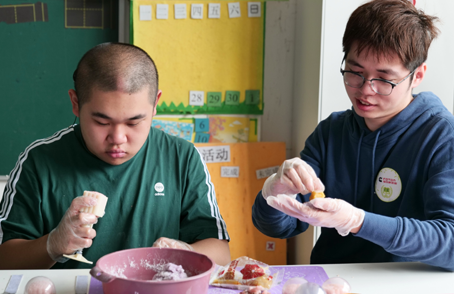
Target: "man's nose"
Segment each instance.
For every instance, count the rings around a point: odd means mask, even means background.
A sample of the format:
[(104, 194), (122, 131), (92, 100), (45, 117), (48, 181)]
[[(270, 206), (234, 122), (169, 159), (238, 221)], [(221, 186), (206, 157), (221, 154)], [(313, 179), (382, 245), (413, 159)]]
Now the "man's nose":
[(127, 137), (125, 127), (124, 127), (120, 125), (113, 125), (110, 130), (108, 138), (108, 142), (115, 145), (120, 145), (126, 142), (127, 141)]

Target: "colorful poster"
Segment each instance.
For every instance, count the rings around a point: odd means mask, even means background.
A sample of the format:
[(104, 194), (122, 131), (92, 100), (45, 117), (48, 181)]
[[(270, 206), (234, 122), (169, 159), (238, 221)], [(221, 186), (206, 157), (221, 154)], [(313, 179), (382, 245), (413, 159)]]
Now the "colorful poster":
[[(189, 123), (178, 121), (178, 119), (154, 119), (152, 123), (152, 127), (156, 128), (161, 130), (168, 134), (187, 140), (192, 142), (192, 138), (194, 129), (194, 123)], [(192, 119), (189, 120), (192, 121)]]
[(250, 119), (246, 117), (215, 116), (209, 116), (210, 128), (209, 127), (210, 141), (208, 142), (216, 143), (214, 142), (231, 143), (244, 143), (249, 141), (249, 124)]

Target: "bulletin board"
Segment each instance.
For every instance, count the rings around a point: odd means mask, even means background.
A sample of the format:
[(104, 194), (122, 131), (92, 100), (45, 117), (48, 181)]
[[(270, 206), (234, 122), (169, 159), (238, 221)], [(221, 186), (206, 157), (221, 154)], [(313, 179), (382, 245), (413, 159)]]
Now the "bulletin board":
[(8, 175), (14, 167), (21, 152), (35, 140), (48, 137), (57, 131), (71, 125), (75, 121), (67, 91), (73, 87), (72, 76), (78, 62), (85, 52), (97, 44), (112, 41), (118, 41), (118, 0), (91, 1), (77, 0), (41, 0), (0, 0), (0, 33), (2, 37), (0, 44), (0, 175)]
[[(251, 1), (211, 1), (205, 0), (193, 1), (131, 0), (131, 43), (144, 49), (155, 61), (159, 74), (159, 86), (163, 93), (157, 107), (157, 114), (263, 114), (264, 30), (266, 4), (263, 0)], [(179, 11), (182, 6), (186, 8), (183, 12)]]
[(202, 156), (210, 173), (211, 180), (215, 188), (217, 202), (231, 240), (229, 244), (232, 260), (242, 256), (246, 256), (266, 263), (270, 265), (283, 265), (287, 263), (287, 241), (283, 239), (272, 238), (265, 235), (256, 229), (252, 222), (252, 206), (258, 193), (262, 188), (267, 177), (276, 172), (279, 167), (286, 158), (286, 148), (284, 142), (257, 142), (255, 143), (237, 143), (225, 144), (221, 143), (207, 144), (195, 144)]

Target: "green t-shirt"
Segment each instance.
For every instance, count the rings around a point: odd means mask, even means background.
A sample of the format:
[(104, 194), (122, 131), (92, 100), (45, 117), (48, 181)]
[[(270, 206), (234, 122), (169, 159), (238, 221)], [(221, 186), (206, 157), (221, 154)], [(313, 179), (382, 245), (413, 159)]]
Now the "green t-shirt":
[[(59, 223), (74, 198), (83, 194), (84, 190), (101, 192), (108, 197), (105, 215), (93, 227), (97, 233), (92, 246), (83, 250), (83, 255), (89, 260), (95, 262), (101, 257), (112, 252), (125, 249), (151, 246), (158, 237), (166, 237), (190, 243), (206, 238), (229, 239), (225, 223), (220, 214), (208, 169), (194, 145), (182, 139), (168, 135), (157, 129), (151, 128), (147, 141), (133, 158), (123, 164), (115, 166), (104, 162), (87, 150), (78, 124), (56, 133), (51, 137), (35, 141), (20, 155), (17, 163), (10, 175), (0, 206), (0, 243), (13, 239), (36, 239), (52, 231)], [(70, 260), (65, 263), (58, 263), (52, 268), (86, 268), (90, 265)]]

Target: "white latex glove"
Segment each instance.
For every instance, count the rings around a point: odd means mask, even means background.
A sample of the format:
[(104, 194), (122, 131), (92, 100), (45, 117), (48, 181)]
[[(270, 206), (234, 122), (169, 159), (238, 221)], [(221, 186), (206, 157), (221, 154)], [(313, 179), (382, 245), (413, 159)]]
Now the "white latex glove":
[(90, 227), (97, 222), (97, 218), (94, 214), (88, 213), (81, 213), (80, 210), (85, 207), (95, 206), (97, 202), (96, 198), (79, 196), (74, 199), (57, 227), (49, 233), (47, 241), (47, 251), (50, 257), (55, 261), (61, 261), (67, 260), (62, 257), (63, 254), (72, 254), (76, 251), (81, 249), (90, 247), (92, 244), (92, 240), (96, 235), (96, 231)]
[(279, 195), (276, 197), (268, 197), (267, 202), (272, 207), (311, 225), (331, 228), (335, 228), (341, 236), (345, 236), (349, 234), (352, 229), (360, 227), (364, 220), (365, 212), (361, 209), (357, 208), (343, 200), (328, 198), (317, 198), (305, 203), (301, 203), (294, 199), (285, 195)]
[(152, 247), (165, 248), (170, 248), (181, 249), (185, 250), (194, 251), (193, 247), (190, 245), (182, 241), (168, 238), (164, 237), (161, 237), (155, 241)]
[(312, 167), (299, 158), (294, 158), (285, 161), (279, 168), (278, 172), (272, 175), (266, 180), (262, 189), (262, 194), (265, 199), (269, 196), (275, 196), (279, 194), (285, 194), (289, 196), (295, 197), (296, 194), (300, 193), (304, 195), (313, 191), (318, 191), (323, 192), (325, 188), (323, 184), (317, 176)]

